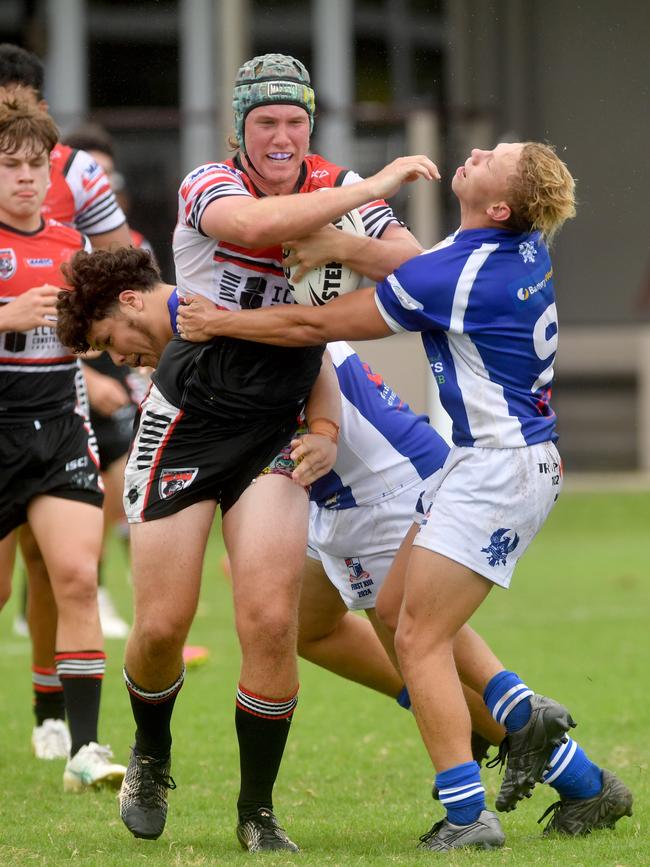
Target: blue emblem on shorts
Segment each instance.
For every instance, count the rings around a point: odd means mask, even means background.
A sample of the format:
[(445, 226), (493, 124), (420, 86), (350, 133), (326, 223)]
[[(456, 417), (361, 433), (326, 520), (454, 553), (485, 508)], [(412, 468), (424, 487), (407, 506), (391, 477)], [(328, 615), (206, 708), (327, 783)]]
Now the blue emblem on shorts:
[[(507, 555), (513, 551), (517, 546), (519, 542), (519, 537), (517, 533), (506, 528), (501, 528), (492, 533), (489, 546), (481, 549), (482, 552), (486, 553), (489, 565), (493, 567), (499, 564), (506, 565), (506, 561)], [(504, 536), (507, 532), (514, 532), (514, 537)]]

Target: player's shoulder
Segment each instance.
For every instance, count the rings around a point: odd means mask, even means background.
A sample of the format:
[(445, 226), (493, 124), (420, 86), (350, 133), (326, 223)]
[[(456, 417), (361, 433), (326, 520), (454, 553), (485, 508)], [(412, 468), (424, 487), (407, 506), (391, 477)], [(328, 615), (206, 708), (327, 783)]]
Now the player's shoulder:
[(305, 158), (304, 163), (305, 171), (304, 182), (301, 191), (305, 192), (323, 188), (338, 186), (340, 185), (350, 170), (340, 166), (327, 160), (319, 154), (308, 154)]
[(75, 228), (69, 225), (60, 222), (54, 219), (45, 219), (42, 231), (43, 237), (51, 241), (55, 241), (65, 245), (72, 245), (76, 248), (82, 249), (86, 244), (86, 236)]
[(203, 164), (190, 171), (183, 179), (180, 186), (180, 194), (185, 196), (191, 193), (194, 189), (202, 187), (204, 183), (225, 182), (243, 183), (242, 178), (243, 173), (237, 169), (231, 160), (227, 160), (222, 162), (212, 162)]

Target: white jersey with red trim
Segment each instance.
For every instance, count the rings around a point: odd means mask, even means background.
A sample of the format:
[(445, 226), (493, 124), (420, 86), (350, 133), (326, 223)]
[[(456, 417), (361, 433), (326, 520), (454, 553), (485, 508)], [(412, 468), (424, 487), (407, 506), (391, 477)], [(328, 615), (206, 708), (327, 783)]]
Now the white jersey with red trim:
[[(25, 332), (0, 332), (0, 425), (28, 419), (45, 419), (57, 416), (73, 409), (77, 403), (75, 382), (78, 360), (58, 339), (55, 327), (40, 326)], [(60, 268), (80, 249), (91, 250), (88, 239), (76, 230), (53, 220), (46, 220), (36, 232), (26, 233), (0, 223), (0, 304), (10, 303), (32, 288), (46, 284), (65, 285)]]
[[(222, 197), (233, 196), (263, 197), (245, 172), (239, 158), (220, 163), (204, 164), (184, 178), (179, 191), (179, 213), (173, 241), (177, 283), (181, 292), (185, 289), (204, 296), (227, 309), (251, 309), (281, 303), (294, 303), (282, 266), (282, 252), (280, 244), (261, 249), (251, 249), (207, 236), (201, 230), (201, 219), (208, 205)], [(361, 177), (353, 171), (339, 167), (314, 154), (305, 157), (295, 192), (310, 193), (319, 189), (340, 186), (360, 181)], [(363, 205), (359, 209), (367, 236), (379, 238), (390, 224), (401, 225), (385, 201), (381, 199)]]
[(126, 218), (115, 197), (105, 172), (89, 154), (84, 151), (73, 149), (60, 143), (55, 146), (50, 155), (50, 183), (42, 210), (44, 216), (75, 227), (79, 231), (92, 236), (112, 231), (118, 228), (126, 222)]

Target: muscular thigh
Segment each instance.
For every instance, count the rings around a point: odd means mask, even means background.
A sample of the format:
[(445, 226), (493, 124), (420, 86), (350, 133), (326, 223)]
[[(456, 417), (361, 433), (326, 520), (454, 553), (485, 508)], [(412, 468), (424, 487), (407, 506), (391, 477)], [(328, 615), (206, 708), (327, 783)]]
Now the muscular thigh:
[(301, 571), (306, 552), (308, 513), (308, 502), (305, 490), (283, 475), (269, 474), (258, 477), (244, 492), (232, 508), (224, 515), (222, 529), (231, 564), (235, 602), (239, 609), (284, 600), (298, 600)]
[(152, 521), (131, 525), (131, 558), (136, 620), (168, 621), (172, 618), (182, 623), (189, 623), (194, 615), (198, 601), (205, 550), (217, 503), (213, 500), (205, 500), (194, 504), (172, 515)]
[(78, 571), (79, 565), (91, 569), (96, 568), (100, 553), (103, 527), (103, 518), (100, 506), (69, 499), (46, 495), (35, 498), (28, 507), (28, 521), (36, 542), (52, 580), (71, 571)]

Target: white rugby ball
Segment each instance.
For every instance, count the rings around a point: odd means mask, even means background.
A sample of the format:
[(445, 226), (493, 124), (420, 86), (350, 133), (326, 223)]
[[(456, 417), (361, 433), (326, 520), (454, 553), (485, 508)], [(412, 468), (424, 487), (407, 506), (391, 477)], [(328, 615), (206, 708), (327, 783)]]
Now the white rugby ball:
[[(293, 275), (298, 269), (298, 265), (283, 269), (293, 296), (298, 304), (318, 306), (323, 305), (339, 296), (357, 290), (362, 280), (362, 275), (356, 272), (339, 262), (331, 262), (315, 268), (308, 272), (299, 280), (293, 280)], [(353, 209), (332, 223), (337, 228), (345, 232), (360, 235), (365, 235), (362, 219), (358, 209)]]

